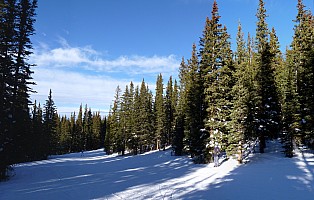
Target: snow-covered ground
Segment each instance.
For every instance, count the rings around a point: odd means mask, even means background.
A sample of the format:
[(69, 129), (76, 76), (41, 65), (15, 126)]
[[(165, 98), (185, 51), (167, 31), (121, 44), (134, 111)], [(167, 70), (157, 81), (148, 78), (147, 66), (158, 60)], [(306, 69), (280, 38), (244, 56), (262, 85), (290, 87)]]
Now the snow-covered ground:
[(127, 200), (134, 199), (196, 199), (210, 199), (221, 200), (238, 199), (245, 200), (272, 199), (276, 200), (285, 199), (314, 199), (314, 155), (307, 152), (297, 152), (295, 157), (291, 159), (283, 157), (279, 143), (275, 141), (269, 143), (265, 154), (258, 153), (251, 155), (247, 164), (238, 165), (236, 161), (231, 159), (223, 163), (218, 168), (214, 168), (213, 164), (205, 165), (194, 165), (188, 157), (175, 157), (170, 155), (170, 151), (157, 151), (135, 156), (130, 156), (104, 155), (102, 150), (87, 152), (82, 156), (78, 153), (52, 157), (48, 160), (26, 163), (15, 166), (16, 175), (6, 182), (0, 182), (0, 200), (12, 199), (16, 200), (53, 199), (123, 199)]

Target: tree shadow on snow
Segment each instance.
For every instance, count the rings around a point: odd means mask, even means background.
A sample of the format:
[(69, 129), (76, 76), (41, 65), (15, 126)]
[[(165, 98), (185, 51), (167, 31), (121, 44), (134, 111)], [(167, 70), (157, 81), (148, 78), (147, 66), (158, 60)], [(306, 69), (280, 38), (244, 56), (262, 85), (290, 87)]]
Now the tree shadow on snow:
[(193, 191), (183, 197), (182, 199), (210, 199), (229, 200), (233, 199), (250, 200), (254, 199), (257, 200), (272, 199), (276, 200), (281, 199), (293, 199), (312, 200), (314, 195), (314, 177), (313, 173), (314, 167), (314, 155), (310, 153), (301, 153), (292, 158), (286, 158), (281, 152), (280, 147), (276, 144), (270, 144), (270, 150), (266, 149), (265, 154), (255, 154), (250, 158), (250, 162), (239, 166), (226, 176), (216, 180), (212, 183), (208, 185), (206, 189)]
[[(121, 198), (113, 195), (132, 188), (143, 186), (161, 187), (163, 182), (183, 176), (198, 168), (191, 164), (189, 159), (185, 157), (174, 157), (170, 155), (170, 151), (157, 151), (146, 155), (128, 156), (104, 156), (102, 152), (86, 153), (82, 157), (78, 154), (54, 157), (48, 160), (22, 164), (16, 168), (17, 174), (8, 184), (0, 184), (0, 199), (94, 199)], [(142, 195), (140, 194), (130, 194), (133, 195)], [(160, 190), (165, 191), (162, 187)]]

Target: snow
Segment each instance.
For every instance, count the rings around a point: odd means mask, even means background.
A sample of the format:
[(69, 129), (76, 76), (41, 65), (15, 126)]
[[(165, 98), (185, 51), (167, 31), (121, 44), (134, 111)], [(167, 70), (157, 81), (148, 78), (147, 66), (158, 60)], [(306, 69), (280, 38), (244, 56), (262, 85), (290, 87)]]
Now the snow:
[(314, 193), (314, 155), (307, 150), (296, 150), (296, 156), (292, 158), (283, 158), (280, 145), (276, 140), (267, 144), (266, 153), (262, 154), (256, 153), (249, 156), (247, 164), (238, 165), (236, 160), (230, 159), (224, 162), (218, 167), (214, 168), (213, 164), (199, 165), (193, 164), (190, 158), (184, 156), (180, 157), (171, 156), (171, 151), (155, 151), (135, 156), (104, 155), (103, 150), (99, 150), (81, 153), (77, 153), (53, 157), (48, 160), (19, 164), (15, 166), (15, 176), (6, 182), (0, 182), (0, 199), (9, 200), (48, 199), (107, 199), (111, 200), (130, 199), (213, 199), (225, 200), (238, 199), (246, 200), (273, 199), (313, 199)]

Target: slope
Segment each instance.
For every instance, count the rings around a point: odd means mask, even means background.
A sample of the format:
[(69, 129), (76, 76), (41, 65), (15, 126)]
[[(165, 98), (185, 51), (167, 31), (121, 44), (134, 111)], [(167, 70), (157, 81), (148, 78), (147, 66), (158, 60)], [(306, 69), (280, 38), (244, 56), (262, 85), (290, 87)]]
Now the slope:
[(255, 154), (250, 157), (250, 162), (243, 165), (237, 165), (236, 161), (231, 159), (223, 163), (218, 168), (214, 168), (212, 164), (206, 165), (194, 165), (188, 157), (172, 157), (170, 151), (156, 151), (136, 156), (130, 156), (106, 155), (100, 150), (85, 152), (83, 156), (79, 153), (52, 157), (48, 160), (20, 164), (15, 167), (16, 175), (9, 181), (0, 183), (0, 199), (94, 199), (224, 199), (313, 199), (314, 193), (313, 169), (314, 165), (314, 155), (305, 151), (299, 152), (291, 159), (282, 157), (281, 149), (277, 141), (269, 142), (266, 154)]

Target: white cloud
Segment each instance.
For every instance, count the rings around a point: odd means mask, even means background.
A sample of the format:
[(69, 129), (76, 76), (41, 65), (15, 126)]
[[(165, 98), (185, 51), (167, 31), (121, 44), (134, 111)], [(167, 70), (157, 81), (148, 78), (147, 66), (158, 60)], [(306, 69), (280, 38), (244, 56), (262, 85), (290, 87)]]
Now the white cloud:
[(52, 95), (56, 105), (61, 114), (76, 111), (81, 103), (86, 104), (91, 107), (93, 111), (102, 111), (107, 112), (112, 102), (114, 94), (115, 89), (118, 85), (123, 86), (129, 84), (128, 81), (122, 80), (117, 80), (109, 77), (103, 76), (94, 76), (81, 74), (77, 72), (68, 72), (63, 70), (57, 69), (42, 69), (37, 67), (33, 76), (34, 79), (37, 84), (33, 88), (37, 93), (32, 94), (32, 100), (36, 100), (44, 104), (48, 96), (49, 90), (50, 88), (52, 91)]
[[(64, 38), (59, 38), (60, 47), (52, 49), (45, 43), (41, 43), (35, 48), (35, 52), (31, 57), (30, 63), (35, 63), (37, 66), (33, 68), (34, 72), (33, 77), (37, 85), (32, 88), (37, 92), (31, 96), (32, 100), (36, 100), (44, 104), (50, 89), (52, 89), (53, 98), (60, 114), (69, 114), (70, 112), (77, 111), (81, 103), (86, 104), (94, 111), (101, 111), (108, 112), (114, 96), (115, 89), (119, 85), (123, 92), (125, 85), (129, 84), (132, 80), (138, 81), (144, 78), (152, 91), (156, 80), (157, 74), (161, 73), (166, 76), (177, 74), (179, 62), (174, 55), (162, 56), (154, 56), (148, 57), (135, 55), (127, 56), (123, 56), (110, 60), (104, 58), (106, 56), (89, 46), (81, 47), (71, 47)], [(135, 82), (134, 85), (139, 85), (139, 82)], [(153, 78), (151, 81), (146, 77)]]
[(160, 73), (169, 74), (176, 73), (179, 66), (180, 61), (173, 55), (163, 56), (159, 56), (155, 55), (150, 57), (134, 55), (128, 56), (121, 56), (115, 59), (110, 60), (102, 58), (102, 54), (93, 49), (89, 46), (83, 47), (71, 47), (64, 39), (59, 41), (63, 46), (58, 48), (52, 49), (48, 49), (46, 45), (41, 44), (41, 46), (36, 49), (35, 54), (31, 58), (33, 63), (35, 63), (39, 66), (60, 67), (65, 67), (69, 68), (74, 67), (80, 67), (86, 70), (101, 72), (126, 72), (126, 71), (130, 74), (152, 74)]

